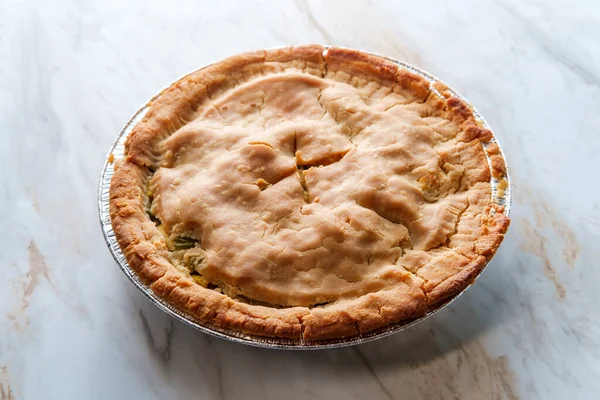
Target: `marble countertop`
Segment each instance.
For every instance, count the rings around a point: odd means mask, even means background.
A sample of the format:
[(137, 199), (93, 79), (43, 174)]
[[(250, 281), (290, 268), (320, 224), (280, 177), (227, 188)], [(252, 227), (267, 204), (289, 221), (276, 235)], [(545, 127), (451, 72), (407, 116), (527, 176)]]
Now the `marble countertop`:
[[(596, 399), (600, 390), (600, 313), (596, 296), (600, 290), (600, 190), (597, 176), (600, 165), (600, 3), (591, 0), (419, 2), (411, 1), (153, 1), (81, 0), (33, 1), (3, 0), (0, 5), (0, 166), (3, 171), (0, 183), (0, 399), (393, 399)], [(511, 228), (495, 259), (473, 287), (449, 307), (424, 322), (397, 335), (356, 347), (316, 352), (284, 352), (247, 347), (207, 336), (175, 321), (150, 304), (118, 269), (107, 249), (99, 227), (96, 196), (98, 178), (107, 149), (131, 114), (157, 91), (184, 74), (214, 60), (246, 50), (303, 43), (328, 43), (364, 49), (408, 61), (442, 78), (472, 101), (490, 122), (506, 152), (513, 176), (514, 198)]]

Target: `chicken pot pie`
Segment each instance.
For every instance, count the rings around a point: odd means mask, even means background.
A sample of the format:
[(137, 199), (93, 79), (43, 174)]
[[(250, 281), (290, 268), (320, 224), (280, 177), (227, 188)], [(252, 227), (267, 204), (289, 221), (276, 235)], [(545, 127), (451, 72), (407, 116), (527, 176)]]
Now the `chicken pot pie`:
[(383, 58), (353, 50), (312, 45), (254, 52), (231, 57), (184, 77), (154, 98), (143, 120), (136, 125), (125, 142), (125, 157), (116, 163), (110, 191), (110, 209), (113, 229), (131, 268), (163, 299), (198, 319), (220, 327), (256, 335), (313, 340), (348, 337), (421, 316), (469, 286), (498, 248), (510, 221), (492, 200), (491, 179), (505, 176), (505, 164), (496, 145), (482, 146), (493, 138), (490, 131), (479, 126), (469, 106), (446, 89)]

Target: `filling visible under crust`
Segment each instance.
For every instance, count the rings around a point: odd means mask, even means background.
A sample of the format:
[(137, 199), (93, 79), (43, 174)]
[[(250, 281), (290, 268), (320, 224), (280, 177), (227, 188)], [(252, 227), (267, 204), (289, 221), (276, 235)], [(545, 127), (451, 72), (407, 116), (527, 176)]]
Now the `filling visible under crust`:
[(449, 258), (457, 269), (477, 256), (459, 244), (480, 236), (482, 204), (490, 198), (489, 178), (483, 171), (488, 169), (480, 142), (459, 140), (460, 126), (439, 116), (427, 102), (370, 81), (344, 82), (344, 77), (320, 78), (296, 71), (257, 77), (200, 106), (194, 118), (160, 144), (161, 163), (148, 182), (148, 213), (164, 237), (173, 264), (183, 273), (190, 273), (197, 283), (245, 302), (276, 307), (306, 306), (312, 307), (391, 288), (413, 275), (422, 277), (424, 286), (433, 285), (457, 272), (438, 269)]

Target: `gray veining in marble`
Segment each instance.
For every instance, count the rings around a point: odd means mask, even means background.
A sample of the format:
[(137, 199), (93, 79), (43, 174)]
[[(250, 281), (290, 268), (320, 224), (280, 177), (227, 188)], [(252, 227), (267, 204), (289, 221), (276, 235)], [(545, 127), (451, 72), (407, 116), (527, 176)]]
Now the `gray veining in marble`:
[[(0, 224), (0, 399), (241, 399), (597, 399), (600, 392), (600, 314), (597, 298), (600, 286), (600, 192), (597, 175), (600, 165), (600, 3), (591, 0), (465, 1), (197, 1), (3, 0), (0, 4)], [(196, 332), (164, 315), (144, 298), (118, 269), (106, 248), (97, 222), (96, 195), (98, 178), (106, 150), (130, 115), (159, 89), (188, 72), (211, 61), (245, 50), (316, 42), (360, 48), (410, 62), (442, 78), (472, 101), (495, 129), (508, 157), (514, 182), (513, 222), (497, 257), (472, 288), (448, 308), (403, 333), (353, 348), (304, 353), (273, 351), (237, 345)]]

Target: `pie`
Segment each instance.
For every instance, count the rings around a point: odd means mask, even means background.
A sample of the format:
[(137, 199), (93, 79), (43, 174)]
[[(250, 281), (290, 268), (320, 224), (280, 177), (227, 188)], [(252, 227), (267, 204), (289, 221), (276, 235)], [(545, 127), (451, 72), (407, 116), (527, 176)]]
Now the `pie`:
[(143, 120), (135, 126), (126, 141), (124, 158), (116, 161), (110, 192), (111, 225), (130, 266), (157, 296), (207, 324), (249, 334), (303, 340), (335, 339), (353, 336), (423, 315), (471, 284), (499, 246), (510, 221), (492, 200), (491, 179), (503, 179), (506, 166), (489, 130), (479, 126), (470, 107), (447, 89), (383, 58), (354, 50), (311, 45), (248, 53), (231, 57), (186, 76), (153, 99)]

